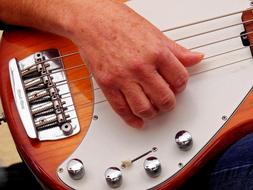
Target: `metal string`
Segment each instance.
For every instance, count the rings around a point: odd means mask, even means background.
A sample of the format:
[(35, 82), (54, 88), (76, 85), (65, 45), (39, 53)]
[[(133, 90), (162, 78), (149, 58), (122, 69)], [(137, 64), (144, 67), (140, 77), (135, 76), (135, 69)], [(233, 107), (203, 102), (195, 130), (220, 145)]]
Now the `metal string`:
[[(213, 58), (224, 55), (228, 54), (241, 50), (245, 49), (249, 47), (252, 47), (253, 45), (253, 44), (248, 45), (250, 46), (244, 46), (237, 48), (227, 51), (213, 55), (206, 57), (201, 61), (203, 61)], [(56, 86), (61, 86), (69, 83), (73, 83), (81, 80), (85, 80), (89, 79), (93, 77), (94, 76), (90, 75), (87, 77), (83, 77), (76, 79), (68, 81), (69, 80), (63, 80), (55, 82)], [(93, 89), (94, 91), (99, 89), (100, 88), (95, 88)], [(215, 69), (221, 68), (219, 67), (214, 67), (216, 68), (212, 68)], [(227, 65), (222, 65), (225, 66)], [(205, 70), (208, 71), (210, 70)], [(50, 89), (49, 87), (48, 89)]]
[(24, 70), (29, 69), (33, 67), (41, 64), (47, 62), (55, 60), (62, 58), (71, 56), (76, 55), (81, 53), (79, 52), (74, 52), (66, 54), (60, 56), (54, 57), (46, 60), (40, 61), (36, 63), (25, 68), (24, 69)]
[[(83, 109), (93, 105), (101, 104), (102, 103), (107, 102), (107, 101), (106, 99), (99, 101), (98, 101), (94, 103), (87, 103), (75, 105), (76, 104), (69, 105), (63, 108), (73, 107), (72, 106), (75, 108), (70, 110), (65, 111), (66, 113), (74, 111), (76, 111), (76, 109)], [(211, 69), (207, 70), (210, 71), (214, 70), (218, 68), (222, 68), (227, 66), (232, 65), (243, 62), (248, 60), (252, 60), (252, 57), (250, 57), (236, 61), (230, 63), (216, 68)], [(208, 71), (201, 71), (203, 72), (196, 73), (190, 76), (192, 76), (197, 75)], [(74, 119), (77, 117), (73, 118)]]
[[(228, 66), (235, 65), (235, 64), (250, 60), (252, 60), (252, 57), (247, 57), (249, 58), (246, 58), (236, 61), (231, 62), (225, 65), (224, 65), (210, 69), (196, 73), (189, 75), (192, 76), (198, 75), (200, 74), (211, 71), (217, 69), (223, 68)], [(79, 109), (81, 109), (89, 107), (89, 106), (98, 104), (103, 103), (108, 101), (105, 98), (104, 100), (98, 101), (94, 103), (87, 103), (75, 105), (76, 104), (69, 105), (65, 107), (69, 107), (74, 106), (75, 108), (80, 107)], [(68, 110), (65, 112), (70, 112), (76, 110), (74, 109), (72, 110)], [(69, 98), (72, 96), (66, 96), (68, 97), (63, 97), (63, 99), (65, 98)], [(101, 89), (99, 88), (95, 89), (97, 90)], [(80, 93), (81, 95), (81, 92), (77, 93), (79, 94)], [(64, 93), (67, 94), (68, 94), (68, 93)], [(70, 93), (72, 92), (68, 92)]]
[[(203, 23), (218, 19), (227, 17), (232, 16), (243, 12), (246, 10), (242, 10), (240, 11), (239, 11), (227, 14), (221, 16), (215, 17), (208, 19), (192, 23), (185, 25), (164, 30), (160, 31), (162, 32), (166, 32), (179, 29)], [(176, 41), (180, 41), (191, 38), (206, 34), (221, 30), (222, 30), (239, 25), (248, 23), (253, 21), (253, 19), (246, 21), (230, 25), (224, 27), (218, 28), (208, 31), (200, 33), (186, 37), (184, 37), (179, 39), (173, 40)], [(33, 67), (42, 63), (48, 62), (53, 60), (57, 60), (58, 59), (75, 55), (80, 54), (80, 52), (74, 52), (66, 54), (60, 56), (51, 58), (46, 60), (41, 61), (34, 64), (23, 69), (29, 69)], [(253, 8), (249, 9), (247, 10), (253, 10)]]
[[(52, 75), (58, 73), (71, 70), (76, 69), (87, 65), (85, 64), (82, 64), (78, 65), (64, 69), (58, 68), (56, 68), (48, 70), (49, 72), (50, 70), (50, 73), (42, 74), (42, 75), (37, 77), (33, 77), (33, 79), (28, 81), (30, 82), (35, 81), (35, 80), (43, 78), (43, 77)], [(56, 72), (51, 72), (54, 71)]]
[[(203, 23), (208, 22), (210, 21), (219, 19), (231, 16), (242, 13), (246, 10), (241, 10), (239, 11), (234, 12), (227, 14), (211, 18), (200, 21), (195, 22), (180, 26), (167, 29), (163, 30), (162, 31), (162, 32), (166, 32), (176, 30), (187, 27)], [(253, 10), (253, 8), (248, 8), (250, 9), (246, 9), (249, 10)]]
[[(249, 32), (243, 34), (237, 35), (220, 40), (215, 41), (201, 45), (190, 48), (189, 49), (189, 50), (193, 50), (198, 49), (200, 48), (209, 46), (226, 41), (227, 41), (241, 37), (248, 35), (253, 33), (253, 31), (249, 31)], [(83, 64), (78, 65), (64, 69), (59, 69), (55, 68), (51, 70), (48, 71), (56, 71), (54, 72), (53, 72), (41, 75), (42, 76), (34, 77), (32, 81), (34, 81), (34, 80), (42, 78), (46, 76), (50, 76), (50, 75), (65, 71), (67, 71), (79, 68), (87, 65), (83, 63)], [(74, 54), (78, 52), (73, 52), (75, 53), (67, 54), (64, 55), (65, 57), (74, 55), (76, 55)], [(55, 57), (55, 59), (58, 59), (62, 57), (60, 57)], [(219, 53), (218, 55), (220, 55)], [(216, 56), (215, 54), (214, 56)], [(65, 81), (67, 81), (66, 79)]]
[[(239, 48), (234, 49), (217, 54), (209, 56), (204, 58), (203, 61), (206, 60), (220, 56), (228, 54), (241, 50), (245, 49), (249, 47), (253, 47), (253, 44), (248, 45), (250, 46), (243, 46)], [(83, 77), (76, 79), (68, 81), (66, 80), (56, 81), (55, 84), (56, 84), (55, 86), (57, 87), (69, 84), (71, 85), (71, 83), (77, 82), (81, 80), (86, 80), (92, 78), (92, 75), (87, 76), (89, 77)], [(207, 70), (192, 74), (189, 76), (192, 76), (206, 72), (224, 67), (238, 63), (238, 61), (236, 61), (231, 63), (230, 63), (220, 66)], [(60, 94), (62, 96), (70, 94), (72, 93), (71, 92), (68, 92)], [(245, 58), (247, 59), (239, 60), (239, 62), (245, 61), (251, 59), (249, 58)], [(72, 97), (71, 95), (70, 96), (62, 97), (62, 99), (64, 99)], [(96, 88), (94, 88), (93, 91), (100, 90), (100, 88), (98, 87)], [(48, 90), (53, 87), (48, 87), (43, 90)], [(81, 92), (77, 93), (75, 94), (81, 94)]]
[(230, 37), (220, 40), (215, 41), (205, 44), (197, 46), (190, 48), (188, 49), (190, 50), (194, 50), (200, 48), (205, 47), (219, 43), (226, 41), (228, 41), (236, 38), (246, 36), (244, 35), (252, 34), (253, 32), (253, 31), (251, 31), (246, 33), (238, 35), (237, 35)]
[[(197, 22), (192, 23), (168, 29), (162, 30), (162, 32), (167, 32), (178, 29), (191, 26), (210, 21), (222, 18), (227, 17), (234, 15), (239, 14), (245, 11), (246, 10), (242, 10), (240, 11), (239, 11), (216, 17), (204, 20)], [(248, 21), (239, 23), (232, 25), (216, 29), (205, 32), (182, 38), (176, 40), (174, 41), (179, 41), (191, 38), (202, 35), (206, 34), (220, 30), (227, 29), (227, 28), (235, 26), (253, 21), (253, 19)], [(250, 58), (240, 59), (242, 60), (232, 62), (228, 64), (211, 69), (197, 73), (196, 73), (190, 76), (196, 75), (213, 70), (231, 65), (252, 59), (252, 57), (248, 57)], [(229, 53), (240, 50), (245, 48), (247, 47), (241, 47), (243, 48), (239, 48), (225, 52), (215, 55), (204, 58), (207, 59), (215, 57)], [(105, 102), (108, 100), (104, 100), (102, 101), (101, 101), (93, 103), (85, 103), (90, 105), (83, 107), (81, 108), (85, 108), (91, 105), (93, 105)], [(71, 110), (65, 111), (68, 112), (75, 111), (75, 109)], [(69, 119), (73, 120), (71, 119), (77, 119), (77, 117), (74, 117)], [(199, 48), (199, 47), (195, 47), (191, 49), (195, 49)], [(73, 106), (77, 107), (74, 104), (67, 107)], [(253, 8), (249, 9), (247, 10), (253, 10)], [(220, 42), (216, 42), (214, 43), (219, 43)], [(204, 47), (202, 46), (204, 45), (200, 46), (200, 47)], [(79, 106), (81, 105), (76, 105)], [(244, 35), (246, 35), (245, 33)], [(241, 34), (240, 36), (242, 36)], [(213, 43), (212, 44), (209, 45), (212, 45)], [(250, 46), (252, 46), (251, 44)]]
[(222, 30), (234, 27), (239, 25), (246, 24), (252, 22), (253, 22), (253, 19), (248, 20), (243, 22), (241, 22), (234, 24), (222, 27), (210, 30), (209, 30), (205, 32), (198, 33), (190, 36), (180, 38), (173, 40), (176, 42), (192, 38), (207, 34)]
[[(202, 35), (217, 31), (222, 30), (239, 25), (251, 22), (253, 21), (253, 19), (247, 21), (238, 23), (231, 25), (215, 29), (200, 33), (186, 37), (181, 38), (174, 41), (179, 41), (187, 39), (196, 37)], [(245, 10), (241, 11), (240, 11), (209, 19), (177, 27), (169, 29), (164, 30), (161, 32), (166, 32), (198, 24), (225, 17), (231, 16), (237, 14), (241, 13)], [(190, 48), (190, 50), (212, 45), (218, 43), (247, 35), (253, 33), (253, 31), (250, 31), (250, 32), (235, 36), (212, 42), (198, 46)], [(225, 65), (220, 66), (207, 70), (192, 74), (191, 76), (197, 75), (202, 73), (221, 68), (252, 59), (252, 57), (247, 58), (243, 59), (237, 61), (231, 62)], [(43, 63), (61, 58), (62, 58), (79, 54), (79, 52), (74, 52), (72, 53), (71, 53), (45, 60), (42, 61), (25, 68), (26, 69), (32, 68), (34, 66)], [(36, 78), (35, 79), (50, 75), (56, 73), (74, 69), (84, 66), (86, 66), (86, 64), (82, 64), (75, 66), (65, 69), (60, 69), (56, 68), (51, 70), (52, 71), (58, 70), (56, 72), (48, 73)], [(89, 77), (85, 77), (69, 81), (65, 80), (55, 82), (56, 86), (59, 86), (75, 82), (82, 80), (86, 80), (92, 77), (91, 74)], [(250, 46), (245, 46), (247, 47), (242, 47), (221, 53), (207, 57), (206, 57), (202, 60), (205, 60), (219, 56), (237, 51), (248, 47)], [(76, 105), (72, 104), (65, 107), (72, 107), (70, 106), (86, 108), (91, 105), (99, 104), (107, 101), (106, 99), (104, 100), (93, 103), (87, 103)], [(75, 110), (75, 109), (71, 110), (67, 110), (66, 112), (76, 111)], [(71, 92), (67, 92), (69, 93), (60, 94), (62, 95), (71, 94)], [(72, 96), (66, 96), (68, 97), (62, 97), (64, 98), (68, 98)], [(93, 91), (101, 89), (97, 88)]]
[[(85, 77), (77, 78), (79, 79), (69, 80), (71, 81), (65, 80), (57, 81), (53, 84), (57, 84), (55, 86), (57, 87), (69, 84), (71, 85), (71, 83), (77, 82), (82, 80), (86, 80), (91, 78), (90, 74), (89, 76)], [(48, 87), (43, 90), (49, 90), (53, 87)]]

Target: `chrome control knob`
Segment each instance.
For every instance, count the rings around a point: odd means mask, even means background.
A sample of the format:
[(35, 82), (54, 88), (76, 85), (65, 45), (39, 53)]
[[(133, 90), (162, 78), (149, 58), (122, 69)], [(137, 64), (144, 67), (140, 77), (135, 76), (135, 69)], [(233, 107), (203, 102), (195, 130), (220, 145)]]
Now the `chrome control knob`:
[(188, 150), (192, 147), (193, 141), (191, 134), (187, 131), (183, 130), (181, 131), (180, 131), (176, 134), (175, 139), (176, 142), (178, 146), (181, 150)]
[(84, 166), (81, 160), (77, 159), (72, 159), (68, 162), (67, 167), (67, 169), (70, 177), (75, 180), (79, 180), (82, 179), (85, 173)]
[(153, 178), (158, 177), (161, 173), (162, 170), (160, 161), (155, 157), (151, 157), (147, 158), (144, 162), (144, 168), (148, 176), (152, 177)]
[(116, 188), (120, 186), (121, 186), (122, 182), (122, 173), (120, 169), (116, 167), (112, 167), (108, 168), (105, 172), (105, 178), (108, 185), (112, 188)]

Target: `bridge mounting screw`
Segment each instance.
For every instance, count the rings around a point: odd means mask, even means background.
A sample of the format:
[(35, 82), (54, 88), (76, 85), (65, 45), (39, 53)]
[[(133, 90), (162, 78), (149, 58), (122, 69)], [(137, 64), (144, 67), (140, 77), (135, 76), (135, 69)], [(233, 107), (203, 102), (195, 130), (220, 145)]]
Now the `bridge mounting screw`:
[(98, 120), (98, 115), (94, 115), (93, 118), (93, 120)]

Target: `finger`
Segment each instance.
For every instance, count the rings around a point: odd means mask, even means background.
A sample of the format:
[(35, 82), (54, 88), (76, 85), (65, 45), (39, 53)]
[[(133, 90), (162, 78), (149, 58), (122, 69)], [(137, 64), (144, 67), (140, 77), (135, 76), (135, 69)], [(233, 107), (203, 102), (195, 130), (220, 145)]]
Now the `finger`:
[(146, 119), (150, 119), (157, 115), (157, 111), (151, 103), (150, 101), (143, 91), (140, 85), (136, 83), (133, 83), (129, 84), (129, 82), (126, 86), (122, 87), (122, 89), (121, 90), (125, 97), (127, 101), (129, 106), (133, 113), (139, 117)]
[(169, 39), (169, 41), (168, 46), (171, 51), (178, 59), (183, 65), (187, 67), (192, 66), (198, 63), (204, 58), (204, 54), (199, 52), (193, 52), (176, 43), (176, 42)]
[(170, 88), (167, 82), (162, 78), (158, 72), (154, 72), (149, 78), (150, 79), (144, 80), (142, 82), (143, 88), (145, 92), (151, 100), (152, 102), (159, 110), (164, 111), (170, 111), (175, 107), (176, 103), (175, 95), (174, 94)]
[(114, 89), (110, 89), (110, 90), (105, 89), (103, 91), (107, 99), (117, 114), (121, 116), (124, 121), (129, 125), (136, 128), (141, 128), (144, 124), (143, 120), (135, 115), (134, 115), (126, 101), (124, 97), (120, 91)]
[(184, 90), (187, 84), (189, 76), (188, 72), (185, 68), (173, 53), (169, 51), (168, 51), (163, 54), (162, 54), (160, 58), (161, 58), (157, 68), (162, 77), (165, 79), (170, 86), (172, 90), (176, 93), (178, 93)]

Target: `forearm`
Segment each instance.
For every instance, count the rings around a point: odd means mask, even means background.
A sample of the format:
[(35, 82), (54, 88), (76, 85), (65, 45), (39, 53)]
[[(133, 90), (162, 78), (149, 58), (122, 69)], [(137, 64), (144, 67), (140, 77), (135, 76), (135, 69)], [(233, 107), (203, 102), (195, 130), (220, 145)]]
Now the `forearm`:
[[(90, 23), (92, 17), (97, 16), (96, 7), (100, 5), (98, 4), (104, 1), (104, 0), (66, 0), (55, 0), (51, 1), (47, 0), (9, 0), (0, 0), (0, 20), (4, 23), (13, 25), (26, 26), (36, 28), (42, 30), (48, 31), (62, 35), (67, 35), (67, 33), (73, 30), (73, 28), (78, 23), (77, 19), (87, 23), (87, 28)], [(82, 23), (83, 28), (86, 23)]]
[[(62, 25), (58, 22), (62, 19), (59, 18), (59, 7), (64, 5), (62, 4), (55, 7), (48, 3), (48, 1), (44, 0), (39, 1), (35, 0), (0, 0), (0, 20), (5, 23), (13, 25), (19, 25), (32, 27), (39, 28), (46, 30), (53, 26), (56, 28), (60, 25)], [(61, 2), (57, 0), (53, 2), (56, 4)], [(58, 26), (55, 25), (58, 24)]]

